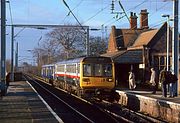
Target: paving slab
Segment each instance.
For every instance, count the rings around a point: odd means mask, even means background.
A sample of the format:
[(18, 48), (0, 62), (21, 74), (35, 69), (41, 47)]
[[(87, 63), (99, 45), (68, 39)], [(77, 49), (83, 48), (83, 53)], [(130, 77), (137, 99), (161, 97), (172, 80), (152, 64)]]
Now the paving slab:
[(57, 123), (59, 122), (54, 116), (51, 112), (43, 102), (38, 95), (31, 87), (26, 81), (19, 81), (15, 82), (10, 82), (10, 84), (8, 88), (6, 96), (0, 97), (0, 123), (43, 123)]

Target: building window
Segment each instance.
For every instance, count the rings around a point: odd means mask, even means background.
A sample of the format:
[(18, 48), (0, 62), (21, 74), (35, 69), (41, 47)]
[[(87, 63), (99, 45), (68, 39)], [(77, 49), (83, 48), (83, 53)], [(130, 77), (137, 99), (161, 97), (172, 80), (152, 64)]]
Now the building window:
[(161, 71), (166, 65), (166, 57), (164, 56), (154, 56), (154, 67), (159, 71)]

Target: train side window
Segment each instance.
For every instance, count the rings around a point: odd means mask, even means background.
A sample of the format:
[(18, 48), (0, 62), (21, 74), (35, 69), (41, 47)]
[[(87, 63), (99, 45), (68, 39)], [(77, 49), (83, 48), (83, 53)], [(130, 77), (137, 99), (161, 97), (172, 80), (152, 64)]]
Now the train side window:
[(91, 65), (89, 64), (84, 64), (83, 67), (83, 76), (91, 76)]
[(57, 71), (55, 72), (64, 72), (65, 65), (58, 65), (57, 67)]
[(80, 73), (80, 64), (78, 64), (77, 67), (77, 72)]

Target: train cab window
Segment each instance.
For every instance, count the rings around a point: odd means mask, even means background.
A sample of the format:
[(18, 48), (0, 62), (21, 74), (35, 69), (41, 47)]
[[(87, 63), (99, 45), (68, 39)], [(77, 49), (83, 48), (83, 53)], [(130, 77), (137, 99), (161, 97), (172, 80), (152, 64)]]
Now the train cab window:
[(112, 75), (112, 65), (110, 64), (106, 64), (108, 65), (103, 65), (103, 68), (104, 76), (111, 77)]
[(99, 64), (95, 64), (94, 67), (94, 72), (95, 76), (102, 76), (101, 67), (103, 65)]
[(92, 74), (91, 69), (91, 64), (84, 64), (83, 67), (83, 76), (91, 76), (91, 72)]
[(101, 76), (108, 77), (112, 77), (112, 65), (110, 64), (83, 64), (83, 76), (90, 76), (103, 77)]

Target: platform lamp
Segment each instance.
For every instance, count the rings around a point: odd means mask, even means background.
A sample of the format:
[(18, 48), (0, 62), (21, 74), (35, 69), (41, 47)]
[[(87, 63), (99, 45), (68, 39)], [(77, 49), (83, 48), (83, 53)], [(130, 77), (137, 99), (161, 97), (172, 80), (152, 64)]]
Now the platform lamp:
[(167, 51), (167, 55), (166, 58), (167, 56), (166, 61), (167, 72), (169, 69), (169, 19), (170, 15), (164, 14), (163, 13), (162, 17), (166, 17), (167, 19), (167, 49), (166, 53)]

